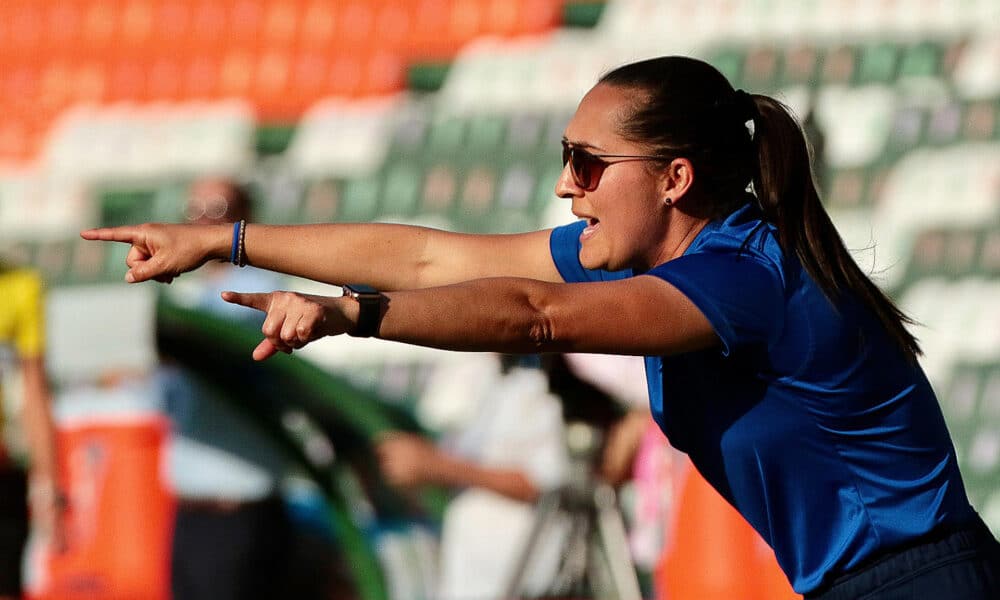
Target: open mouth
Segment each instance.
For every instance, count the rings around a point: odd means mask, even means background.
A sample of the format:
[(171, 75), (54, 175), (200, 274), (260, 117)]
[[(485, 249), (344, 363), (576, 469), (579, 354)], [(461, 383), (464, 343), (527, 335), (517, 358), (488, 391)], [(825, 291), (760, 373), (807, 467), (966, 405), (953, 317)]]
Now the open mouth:
[(600, 221), (595, 218), (587, 218), (586, 221), (587, 224), (580, 236), (580, 239), (583, 240), (592, 236), (599, 230), (600, 226)]

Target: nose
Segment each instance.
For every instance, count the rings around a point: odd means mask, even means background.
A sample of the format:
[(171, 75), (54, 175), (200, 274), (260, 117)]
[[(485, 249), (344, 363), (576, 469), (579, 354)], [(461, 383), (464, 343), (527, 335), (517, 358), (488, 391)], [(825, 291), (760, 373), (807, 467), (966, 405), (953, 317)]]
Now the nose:
[(558, 197), (566, 199), (575, 197), (581, 192), (580, 188), (576, 185), (571, 172), (569, 162), (564, 167), (559, 177), (556, 182), (555, 189), (555, 193)]

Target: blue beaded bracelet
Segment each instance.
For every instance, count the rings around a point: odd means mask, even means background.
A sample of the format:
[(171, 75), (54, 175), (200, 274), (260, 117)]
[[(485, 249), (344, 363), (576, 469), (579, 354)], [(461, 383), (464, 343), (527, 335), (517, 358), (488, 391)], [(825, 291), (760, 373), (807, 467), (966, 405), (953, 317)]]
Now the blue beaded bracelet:
[(239, 237), (241, 226), (241, 222), (235, 222), (233, 225), (233, 233), (230, 257), (229, 262), (234, 265), (238, 264), (238, 258), (237, 254), (238, 250)]

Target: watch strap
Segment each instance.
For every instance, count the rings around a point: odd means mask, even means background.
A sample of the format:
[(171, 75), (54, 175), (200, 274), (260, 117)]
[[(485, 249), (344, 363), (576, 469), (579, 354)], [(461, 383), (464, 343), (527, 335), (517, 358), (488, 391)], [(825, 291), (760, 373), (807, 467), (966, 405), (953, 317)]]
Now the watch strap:
[(357, 323), (354, 331), (348, 334), (354, 337), (371, 337), (377, 334), (382, 316), (382, 307), (385, 297), (377, 290), (371, 286), (363, 284), (347, 284), (343, 286), (343, 294), (353, 298), (359, 303), (359, 313)]

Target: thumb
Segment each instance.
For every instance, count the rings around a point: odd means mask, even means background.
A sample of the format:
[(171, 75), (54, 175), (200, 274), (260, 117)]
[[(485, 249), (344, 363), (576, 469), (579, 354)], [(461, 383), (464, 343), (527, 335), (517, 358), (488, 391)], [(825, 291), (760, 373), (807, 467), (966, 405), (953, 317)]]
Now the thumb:
[(253, 351), (252, 356), (255, 361), (263, 361), (278, 353), (278, 348), (270, 341), (264, 338)]
[(222, 299), (227, 302), (244, 306), (267, 312), (270, 303), (271, 293), (242, 293), (230, 291), (224, 291), (221, 295)]

